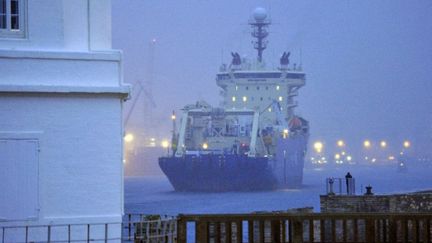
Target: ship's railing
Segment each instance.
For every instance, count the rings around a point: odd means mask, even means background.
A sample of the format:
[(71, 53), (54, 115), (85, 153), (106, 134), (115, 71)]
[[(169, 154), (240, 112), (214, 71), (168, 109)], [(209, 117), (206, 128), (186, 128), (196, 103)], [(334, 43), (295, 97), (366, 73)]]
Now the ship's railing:
[[(431, 226), (432, 214), (414, 213), (310, 213), (264, 213), (262, 214), (237, 214), (193, 215), (178, 215), (178, 243), (193, 242), (205, 243), (212, 242), (247, 242), (251, 243), (280, 242), (291, 242), (295, 243), (308, 242), (360, 242), (375, 243), (384, 242), (388, 243), (407, 242), (431, 242)], [(194, 231), (194, 236), (189, 234)]]

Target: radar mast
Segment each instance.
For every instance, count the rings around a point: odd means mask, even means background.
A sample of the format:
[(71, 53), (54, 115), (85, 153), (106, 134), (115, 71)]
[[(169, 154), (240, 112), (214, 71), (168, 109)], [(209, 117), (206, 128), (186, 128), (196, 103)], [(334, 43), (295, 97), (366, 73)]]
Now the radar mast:
[(265, 9), (260, 7), (259, 7), (254, 10), (253, 14), (253, 18), (249, 21), (249, 25), (251, 25), (252, 29), (251, 36), (257, 39), (253, 41), (254, 49), (258, 50), (258, 62), (262, 62), (262, 54), (264, 50), (267, 46), (268, 41), (264, 39), (268, 36), (267, 26), (268, 27), (271, 23), (270, 19), (267, 18), (267, 13)]

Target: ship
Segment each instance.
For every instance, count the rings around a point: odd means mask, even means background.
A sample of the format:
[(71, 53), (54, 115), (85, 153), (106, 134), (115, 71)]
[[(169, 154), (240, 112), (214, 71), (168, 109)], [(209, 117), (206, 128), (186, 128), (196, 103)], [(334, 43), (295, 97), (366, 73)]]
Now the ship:
[(173, 130), (170, 154), (159, 158), (159, 166), (176, 191), (209, 192), (240, 191), (272, 190), (298, 188), (302, 187), (304, 162), (309, 135), (309, 122), (295, 113), (298, 103), (295, 99), (300, 88), (305, 85), (306, 76), (300, 65), (290, 65), (290, 52), (284, 51), (280, 58), (280, 66), (268, 69), (263, 58), (263, 51), (267, 48), (268, 27), (272, 24), (265, 8), (255, 8), (248, 22), (252, 29), (253, 45), (257, 52), (257, 57), (250, 60), (241, 57), (238, 52), (231, 52), (232, 60), (230, 64), (222, 64), (216, 76), (216, 82), (220, 89), (222, 101), (218, 107), (214, 107), (202, 100), (184, 107), (181, 113), (178, 126), (176, 121), (177, 117), (173, 114)]

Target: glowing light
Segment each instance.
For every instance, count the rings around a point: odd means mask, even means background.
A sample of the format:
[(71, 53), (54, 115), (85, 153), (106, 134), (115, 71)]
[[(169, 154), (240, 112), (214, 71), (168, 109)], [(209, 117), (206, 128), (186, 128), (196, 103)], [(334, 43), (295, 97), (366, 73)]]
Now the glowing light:
[(347, 153), (344, 151), (342, 151), (341, 154), (344, 155)]
[(169, 147), (169, 143), (168, 140), (164, 140), (161, 142), (161, 146), (164, 148), (168, 148)]
[(175, 120), (176, 119), (176, 115), (174, 114), (172, 114), (171, 117), (172, 120)]
[(150, 138), (151, 143), (152, 142), (155, 142), (157, 140), (154, 138)]
[(276, 87), (276, 90), (280, 90), (280, 86), (278, 84)]
[(127, 163), (126, 159), (123, 159), (123, 164), (126, 164)]
[(288, 129), (284, 129), (283, 132), (283, 138), (287, 138), (288, 137), (288, 133), (289, 133)]
[(244, 101), (242, 102), (247, 102), (247, 97), (245, 96), (243, 96), (242, 100)]
[(351, 161), (352, 159), (352, 157), (351, 156), (347, 156), (346, 159), (347, 161)]
[(278, 98), (279, 101), (282, 101), (284, 99), (282, 98), (284, 97), (280, 96)]
[(314, 148), (317, 153), (321, 153), (323, 148), (323, 143), (319, 141), (315, 142), (313, 146), (314, 146)]
[(204, 143), (203, 142), (202, 147), (204, 150), (208, 149), (208, 144), (207, 143)]
[(394, 160), (396, 158), (394, 156), (390, 156), (389, 155), (388, 160)]
[(387, 146), (387, 142), (385, 141), (381, 141), (380, 144), (381, 148), (386, 148)]
[(345, 145), (344, 141), (342, 140), (338, 140), (337, 142), (337, 146), (342, 147)]
[(374, 163), (376, 162), (376, 158), (372, 158), (371, 162)]
[(366, 148), (370, 148), (371, 146), (371, 142), (369, 140), (365, 140), (363, 143), (363, 146)]
[(341, 157), (341, 155), (339, 154), (335, 154), (334, 158), (337, 160), (339, 160)]
[(404, 141), (403, 145), (405, 148), (409, 148), (411, 145), (410, 141), (406, 140), (407, 141)]
[(234, 95), (232, 98), (232, 102), (235, 102), (236, 101), (236, 97)]
[(272, 112), (272, 108), (271, 107), (267, 109), (269, 110), (267, 111)]
[(132, 142), (134, 139), (134, 138), (133, 134), (129, 133), (124, 136), (124, 141), (128, 143)]
[(238, 90), (238, 86), (235, 86), (235, 90)]

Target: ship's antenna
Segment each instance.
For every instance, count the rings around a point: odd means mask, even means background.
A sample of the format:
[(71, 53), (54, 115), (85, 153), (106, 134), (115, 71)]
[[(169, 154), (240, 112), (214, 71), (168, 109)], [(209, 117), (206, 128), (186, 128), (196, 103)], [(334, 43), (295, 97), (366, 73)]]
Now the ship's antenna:
[(254, 10), (253, 17), (254, 18), (250, 20), (248, 24), (252, 26), (252, 31), (251, 33), (253, 37), (257, 39), (257, 40), (252, 43), (254, 43), (254, 47), (258, 52), (258, 61), (262, 63), (262, 54), (264, 50), (267, 46), (267, 42), (265, 39), (268, 35), (267, 27), (271, 24), (271, 20), (267, 18), (267, 13), (265, 9), (260, 7), (259, 7)]
[(302, 49), (300, 46), (300, 68), (302, 65)]

